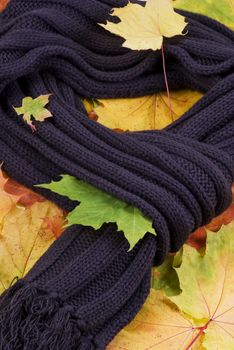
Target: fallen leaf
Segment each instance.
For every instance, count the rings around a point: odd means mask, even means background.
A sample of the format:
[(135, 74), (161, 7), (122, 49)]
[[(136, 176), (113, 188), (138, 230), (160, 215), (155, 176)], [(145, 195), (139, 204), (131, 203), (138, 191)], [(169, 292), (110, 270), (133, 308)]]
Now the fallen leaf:
[(223, 226), (218, 235), (208, 232), (206, 253), (202, 256), (190, 246), (184, 244), (182, 262), (177, 271), (182, 291), (179, 295), (167, 298), (162, 291), (152, 290), (146, 302), (134, 320), (118, 334), (107, 348), (109, 350), (147, 350), (151, 349), (164, 350), (234, 350), (234, 288), (234, 221), (227, 226)]
[(94, 98), (83, 98), (82, 100), (86, 110), (87, 110), (88, 113), (92, 111), (93, 109), (94, 108), (98, 106), (100, 104), (98, 100)]
[(213, 0), (205, 0), (201, 1), (195, 0), (174, 0), (174, 4), (176, 8), (185, 10), (206, 15), (213, 18), (222, 23), (227, 25), (228, 26), (232, 29), (234, 29), (234, 0), (223, 0), (219, 1)]
[(169, 254), (161, 265), (153, 268), (152, 273), (152, 288), (159, 290), (163, 289), (163, 290), (167, 296), (171, 296), (180, 294), (181, 291), (180, 286), (179, 280), (175, 267), (179, 267), (181, 265), (182, 261), (183, 249), (182, 249), (176, 254)]
[(206, 226), (207, 229), (213, 231), (218, 231), (224, 223), (224, 225), (226, 225), (232, 222), (233, 219), (234, 221), (234, 195), (233, 197), (233, 202), (229, 207), (228, 209), (218, 216), (216, 217), (207, 225)]
[(66, 219), (65, 218), (65, 213), (63, 214), (62, 215), (59, 211), (59, 214), (57, 214), (51, 217), (46, 217), (44, 220), (45, 223), (47, 228), (51, 231), (56, 238), (60, 237), (64, 230), (67, 223)]
[(190, 234), (186, 242), (189, 245), (194, 248), (198, 250), (202, 249), (206, 245), (206, 241), (207, 233), (206, 228), (204, 225), (203, 227), (199, 228), (194, 232)]
[[(15, 106), (14, 109), (16, 111), (17, 115), (23, 115), (23, 118), (26, 123), (31, 126), (31, 128), (35, 130), (35, 126), (33, 124), (33, 120), (42, 122), (46, 119), (52, 116), (51, 112), (44, 107), (49, 103), (49, 98), (51, 95), (49, 94), (47, 95), (42, 95), (34, 99), (31, 97), (25, 97), (22, 101), (22, 106), (17, 108)], [(31, 118), (33, 117), (34, 119)]]
[(8, 180), (8, 178), (4, 175), (0, 165), (0, 228), (2, 224), (5, 217), (18, 202), (20, 198), (20, 196), (7, 193), (5, 190), (5, 186)]
[(65, 215), (63, 211), (51, 203), (41, 196), (28, 189), (9, 178), (3, 172), (0, 166), (0, 294), (11, 285), (15, 278), (22, 278), (32, 266), (49, 247), (55, 239), (61, 235), (63, 228)]
[(155, 50), (161, 49), (163, 41), (163, 36), (169, 38), (177, 35), (181, 35), (187, 24), (184, 17), (178, 14), (174, 10), (173, 5), (171, 0), (148, 0), (144, 7), (138, 4), (128, 3), (125, 7), (119, 8), (114, 8), (111, 14), (119, 18), (121, 22), (115, 23), (107, 21), (107, 24), (99, 24), (104, 28), (114, 34), (120, 36), (125, 39), (123, 46), (134, 50), (146, 50), (150, 49)]
[(91, 120), (97, 121), (98, 119), (98, 118), (97, 114), (93, 111), (91, 111), (88, 115)]
[(200, 249), (204, 247), (206, 243), (207, 230), (209, 230), (215, 232), (219, 231), (222, 225), (226, 225), (230, 223), (234, 220), (234, 185), (232, 186), (233, 198), (233, 202), (228, 209), (218, 216), (213, 219), (210, 223), (205, 226), (201, 227), (194, 232), (190, 234), (190, 235), (186, 243), (195, 248), (199, 250)]
[(8, 178), (4, 186), (4, 191), (9, 194), (17, 196), (18, 200), (18, 202), (17, 203), (26, 207), (28, 207), (37, 202), (43, 202), (47, 200), (45, 198), (29, 189), (10, 178)]
[(207, 243), (205, 255), (201, 256), (196, 250), (186, 244), (184, 247), (183, 260), (181, 266), (177, 270), (178, 275), (182, 292), (181, 294), (170, 298), (183, 312), (191, 317), (203, 327), (207, 324), (206, 332), (203, 343), (204, 349), (210, 350), (215, 348), (233, 350), (234, 346), (234, 287), (234, 221), (230, 224), (222, 227), (218, 234), (214, 234), (211, 232), (207, 232)]
[[(194, 328), (192, 321), (186, 319), (176, 306), (166, 297), (162, 291), (156, 291), (151, 288), (151, 292), (142, 308), (133, 321), (120, 332), (108, 346), (106, 350), (178, 350), (185, 350), (187, 345), (194, 339), (199, 332), (199, 329)], [(201, 341), (199, 338), (199, 343), (191, 349), (194, 350), (201, 350)]]
[[(202, 96), (202, 93), (188, 90), (182, 90), (180, 91), (174, 91), (170, 93), (170, 97), (172, 106), (172, 114), (168, 102), (168, 98), (166, 93), (160, 93), (150, 96), (146, 96), (137, 98), (121, 99), (106, 99), (98, 100), (101, 104), (94, 109), (94, 110), (98, 117), (98, 122), (112, 129), (116, 129), (134, 131), (161, 129), (169, 125), (169, 124), (177, 119), (195, 104)], [(92, 110), (91, 106), (88, 107)]]
[(94, 108), (98, 107), (100, 103), (99, 102), (97, 99), (94, 99), (84, 98), (83, 101), (84, 106), (87, 112), (90, 119), (96, 121), (98, 120), (98, 117), (95, 111), (94, 112)]
[(0, 0), (0, 12), (4, 10), (8, 4), (10, 0)]
[(0, 229), (0, 294), (9, 287), (14, 279), (23, 277), (56, 239), (58, 238), (46, 223), (46, 220), (52, 220), (55, 216), (63, 218), (63, 211), (54, 204), (48, 201), (41, 203), (34, 203), (30, 208), (14, 207), (6, 216), (5, 214), (4, 222)]
[(119, 231), (123, 231), (130, 245), (131, 250), (139, 240), (144, 237), (145, 233), (149, 232), (156, 235), (154, 228), (152, 226), (152, 221), (143, 215), (139, 209), (134, 207), (91, 185), (74, 177), (67, 175), (63, 175), (62, 179), (57, 182), (52, 182), (49, 184), (45, 184), (35, 185), (38, 187), (45, 188), (64, 196), (66, 196), (72, 200), (81, 202), (73, 211), (68, 214), (67, 219), (69, 225), (76, 224), (80, 224), (86, 226), (91, 226), (96, 229), (98, 229), (105, 223), (116, 223)]
[(28, 207), (37, 202), (43, 202), (47, 200), (40, 195), (34, 192), (13, 180), (8, 177), (2, 170), (2, 165), (0, 165), (0, 224), (4, 217), (14, 206), (18, 205), (22, 205)]

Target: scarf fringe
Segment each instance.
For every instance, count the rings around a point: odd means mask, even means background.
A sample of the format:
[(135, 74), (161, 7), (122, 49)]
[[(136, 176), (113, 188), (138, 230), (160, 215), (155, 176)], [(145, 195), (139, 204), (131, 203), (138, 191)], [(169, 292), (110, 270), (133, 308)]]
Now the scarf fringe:
[(72, 305), (66, 305), (59, 297), (56, 293), (48, 293), (22, 281), (19, 281), (0, 297), (0, 334), (1, 344), (0, 348), (6, 350), (16, 350), (25, 348), (33, 350), (62, 350), (66, 349), (73, 350), (73, 349), (86, 350), (96, 349), (100, 347), (94, 344), (93, 337), (84, 321), (80, 320)]

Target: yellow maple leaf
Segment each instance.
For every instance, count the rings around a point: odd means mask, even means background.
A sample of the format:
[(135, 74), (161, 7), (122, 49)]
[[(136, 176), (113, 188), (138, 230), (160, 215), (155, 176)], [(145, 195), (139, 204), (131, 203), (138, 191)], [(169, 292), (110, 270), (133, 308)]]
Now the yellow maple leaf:
[(207, 246), (205, 255), (200, 255), (197, 250), (185, 244), (181, 267), (176, 269), (180, 280), (181, 294), (171, 297), (166, 297), (162, 291), (152, 290), (146, 302), (134, 320), (117, 335), (107, 349), (112, 350), (155, 350), (212, 350), (216, 349), (225, 350), (234, 350), (234, 268), (234, 222), (222, 228), (217, 235), (209, 231), (207, 238)]
[[(199, 331), (198, 329), (194, 328), (192, 322), (184, 317), (176, 306), (166, 297), (162, 291), (155, 291), (152, 288), (150, 294), (142, 308), (134, 320), (117, 335), (107, 348), (107, 350), (155, 350), (185, 350), (186, 348), (197, 335)], [(191, 350), (202, 350), (201, 346), (201, 339), (198, 341)]]
[(52, 229), (48, 226), (47, 221), (51, 220), (55, 217), (63, 217), (64, 213), (54, 204), (48, 201), (40, 203), (35, 203), (31, 206), (26, 208), (14, 206), (5, 216), (4, 221), (0, 229), (0, 294), (11, 285), (12, 281), (16, 278), (20, 278), (24, 276), (55, 240), (57, 238)]
[[(196, 102), (202, 97), (202, 93), (188, 90), (182, 90), (180, 91), (173, 91), (170, 96), (172, 107), (172, 114), (168, 103), (167, 94), (163, 92), (153, 95), (136, 98), (120, 99), (106, 99), (98, 100), (101, 104), (94, 109), (98, 117), (98, 122), (112, 129), (119, 129), (133, 131), (160, 129), (165, 127), (178, 118), (190, 108)], [(89, 112), (90, 110), (90, 105), (85, 106)]]
[(181, 35), (187, 24), (184, 17), (174, 11), (173, 5), (171, 0), (148, 0), (144, 7), (138, 4), (128, 3), (124, 8), (114, 8), (112, 14), (120, 19), (119, 23), (108, 22), (105, 24), (99, 24), (112, 33), (122, 37), (125, 39), (123, 46), (134, 50), (146, 50), (150, 49), (155, 50), (161, 49), (163, 41), (163, 36), (169, 38), (177, 35)]

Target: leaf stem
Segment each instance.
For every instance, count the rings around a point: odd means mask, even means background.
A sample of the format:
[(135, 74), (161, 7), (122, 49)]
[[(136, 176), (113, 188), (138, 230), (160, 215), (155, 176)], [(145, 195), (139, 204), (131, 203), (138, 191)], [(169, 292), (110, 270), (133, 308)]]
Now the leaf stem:
[(198, 334), (195, 337), (191, 342), (186, 348), (185, 350), (189, 350), (193, 348), (192, 347), (198, 339), (204, 332), (208, 327), (208, 326), (212, 320), (211, 318), (204, 326), (198, 328), (199, 330)]
[(164, 77), (167, 93), (168, 98), (168, 102), (169, 106), (171, 119), (173, 120), (172, 117), (173, 119), (172, 107), (171, 103), (169, 87), (168, 82), (166, 69), (165, 58), (164, 50), (164, 46), (162, 44), (162, 57), (163, 67)]

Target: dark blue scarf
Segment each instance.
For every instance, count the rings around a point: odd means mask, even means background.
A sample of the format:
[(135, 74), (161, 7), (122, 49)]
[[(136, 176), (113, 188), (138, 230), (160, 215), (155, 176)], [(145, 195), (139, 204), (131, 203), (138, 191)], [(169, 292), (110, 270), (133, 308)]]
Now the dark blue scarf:
[[(152, 219), (157, 233), (156, 238), (149, 234), (128, 254), (128, 244), (121, 233), (117, 233), (115, 225), (105, 225), (98, 232), (86, 227), (76, 226), (66, 230), (64, 234), (47, 252), (24, 279), (18, 282), (0, 298), (0, 350), (79, 350), (104, 349), (113, 336), (134, 317), (148, 295), (152, 265), (161, 263), (168, 252), (174, 252), (178, 250), (191, 232), (225, 210), (231, 202), (231, 186), (234, 180), (234, 33), (219, 23), (200, 15), (183, 12), (189, 22), (187, 36), (165, 40), (165, 51), (170, 89), (190, 88), (205, 92), (205, 96), (181, 118), (162, 131), (133, 132), (118, 134), (89, 119), (81, 101), (81, 97), (109, 98), (141, 96), (154, 93), (165, 88), (162, 68), (161, 52), (143, 51), (137, 52), (121, 47), (122, 39), (107, 32), (96, 24), (106, 20), (112, 7), (127, 5), (125, 0), (13, 0), (0, 17), (0, 160), (4, 162), (4, 170), (12, 177), (32, 189), (34, 185), (60, 179), (59, 175), (66, 173), (88, 182), (139, 208)], [(37, 123), (37, 133), (32, 133), (30, 128), (15, 114), (12, 106), (20, 106), (25, 95), (35, 97), (46, 93), (52, 93), (50, 109), (54, 117), (43, 123)], [(77, 204), (46, 190), (36, 190), (69, 211)]]

